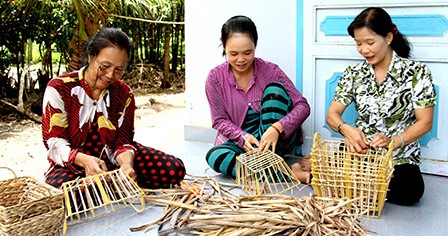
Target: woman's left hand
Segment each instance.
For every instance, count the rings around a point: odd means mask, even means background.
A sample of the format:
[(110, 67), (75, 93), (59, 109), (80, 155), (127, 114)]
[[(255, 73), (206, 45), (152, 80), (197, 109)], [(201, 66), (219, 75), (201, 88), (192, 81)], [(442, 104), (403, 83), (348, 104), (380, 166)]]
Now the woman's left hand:
[(370, 146), (376, 148), (381, 147), (383, 148), (387, 148), (392, 139), (387, 137), (384, 133), (379, 133), (375, 135), (374, 136), (370, 142)]
[(261, 138), (260, 143), (260, 147), (259, 145), (258, 149), (260, 152), (264, 152), (268, 150), (271, 146), (272, 148), (272, 152), (275, 152), (275, 148), (279, 137), (279, 133), (272, 127), (269, 127), (264, 133)]
[(126, 151), (117, 156), (116, 159), (119, 165), (125, 174), (126, 173), (131, 178), (134, 180), (138, 179), (137, 178), (137, 175), (133, 167), (133, 163), (134, 157), (133, 153)]
[(127, 174), (129, 177), (135, 181), (137, 178), (137, 176), (135, 170), (133, 169), (133, 165), (129, 163), (125, 163), (120, 166), (122, 168), (123, 172)]

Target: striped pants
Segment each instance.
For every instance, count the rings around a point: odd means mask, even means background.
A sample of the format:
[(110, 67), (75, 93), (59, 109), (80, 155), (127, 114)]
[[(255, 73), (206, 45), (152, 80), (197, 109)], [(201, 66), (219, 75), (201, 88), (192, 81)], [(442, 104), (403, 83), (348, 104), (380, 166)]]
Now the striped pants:
[[(292, 101), (283, 85), (277, 82), (274, 82), (267, 85), (262, 96), (260, 114), (258, 114), (250, 108), (247, 113), (245, 119), (241, 128), (247, 132), (253, 135), (259, 140), (264, 132), (274, 123), (286, 116), (291, 111), (293, 107)], [(236, 177), (236, 157), (246, 152), (232, 141), (231, 140), (210, 149), (206, 155), (206, 160), (209, 166), (215, 171), (231, 177)], [(276, 147), (276, 154), (283, 156), (286, 154), (295, 154), (296, 148), (302, 144), (302, 138), (301, 129), (299, 129), (285, 141), (280, 135)]]

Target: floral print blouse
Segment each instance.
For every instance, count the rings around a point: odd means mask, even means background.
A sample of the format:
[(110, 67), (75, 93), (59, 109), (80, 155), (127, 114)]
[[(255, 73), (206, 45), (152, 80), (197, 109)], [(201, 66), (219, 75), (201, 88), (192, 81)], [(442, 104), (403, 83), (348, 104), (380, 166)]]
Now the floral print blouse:
[[(410, 127), (416, 120), (414, 110), (423, 108), (434, 107), (436, 104), (436, 94), (432, 79), (431, 72), (425, 64), (416, 61), (402, 58), (394, 53), (384, 81), (380, 85), (376, 81), (373, 66), (365, 62), (360, 63), (352, 67), (347, 68), (338, 83), (333, 100), (341, 103), (346, 106), (353, 102), (358, 113), (358, 116), (355, 122), (355, 126), (365, 133), (369, 140), (377, 133), (384, 133), (389, 137), (396, 136)], [(395, 149), (393, 155), (395, 164), (420, 164), (421, 160), (420, 147), (418, 140), (401, 148)]]

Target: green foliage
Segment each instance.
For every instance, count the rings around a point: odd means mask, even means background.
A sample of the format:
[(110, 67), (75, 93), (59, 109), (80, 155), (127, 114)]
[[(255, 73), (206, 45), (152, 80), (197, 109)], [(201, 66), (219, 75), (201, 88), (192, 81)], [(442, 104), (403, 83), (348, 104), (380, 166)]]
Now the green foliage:
[(142, 20), (130, 20), (126, 18), (116, 17), (110, 17), (109, 26), (119, 28), (126, 32), (134, 41), (134, 49), (131, 60), (135, 64), (152, 64), (160, 67), (164, 67), (164, 56), (165, 32), (170, 28), (171, 32), (170, 45), (172, 46), (169, 53), (171, 57), (171, 71), (174, 72), (179, 69), (185, 68), (181, 59), (184, 55), (185, 48), (183, 44), (184, 40), (184, 24), (164, 24), (164, 22), (184, 22), (184, 0), (151, 0), (149, 1), (140, 1), (140, 4), (127, 5), (120, 14), (122, 16), (137, 18)]
[[(116, 27), (120, 28), (132, 38), (134, 46), (131, 55), (130, 69), (135, 68), (137, 64), (148, 64), (164, 68), (164, 56), (169, 55), (171, 71), (183, 70), (184, 44), (184, 24), (166, 24), (166, 22), (184, 22), (184, 0), (128, 0), (124, 1), (110, 0), (62, 0), (58, 1), (42, 0), (0, 0), (0, 68), (0, 98), (6, 90), (3, 84), (8, 68), (13, 67), (20, 68), (16, 81), (26, 65), (27, 57), (27, 42), (32, 42), (32, 63), (41, 66), (42, 74), (46, 80), (63, 71), (53, 71), (52, 64), (57, 63), (59, 68), (67, 66), (74, 55), (80, 56), (81, 51), (74, 51), (70, 44), (74, 40), (79, 43), (75, 40), (86, 40), (91, 33), (87, 27), (94, 25)], [(164, 51), (165, 40), (169, 40), (170, 44), (169, 52)], [(168, 30), (172, 33), (168, 39), (165, 34)], [(44, 80), (39, 88), (44, 89), (46, 84)]]

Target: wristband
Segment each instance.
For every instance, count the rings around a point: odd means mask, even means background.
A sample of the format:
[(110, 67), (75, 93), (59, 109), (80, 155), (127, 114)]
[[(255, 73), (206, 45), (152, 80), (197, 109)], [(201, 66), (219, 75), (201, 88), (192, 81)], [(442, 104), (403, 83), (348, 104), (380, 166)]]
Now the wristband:
[(344, 122), (343, 120), (338, 126), (338, 134), (339, 132), (342, 136), (343, 134), (341, 133), (341, 129), (342, 125), (346, 124), (345, 120)]
[(274, 125), (271, 125), (271, 127), (275, 129), (279, 135), (281, 134), (280, 130)]
[(401, 140), (401, 144), (400, 148), (404, 148), (403, 147), (405, 143), (404, 139), (401, 134), (398, 134), (398, 136), (399, 136)]

